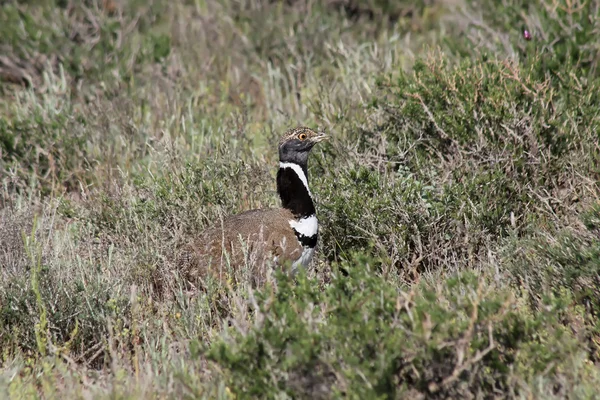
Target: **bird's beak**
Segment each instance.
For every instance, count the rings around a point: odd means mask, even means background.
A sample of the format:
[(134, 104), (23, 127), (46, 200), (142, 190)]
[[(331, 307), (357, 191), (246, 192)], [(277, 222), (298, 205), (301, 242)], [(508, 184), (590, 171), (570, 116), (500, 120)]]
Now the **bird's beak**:
[(324, 133), (323, 132), (319, 132), (317, 135), (312, 138), (313, 142), (317, 143), (322, 141), (324, 140), (328, 140), (329, 137)]

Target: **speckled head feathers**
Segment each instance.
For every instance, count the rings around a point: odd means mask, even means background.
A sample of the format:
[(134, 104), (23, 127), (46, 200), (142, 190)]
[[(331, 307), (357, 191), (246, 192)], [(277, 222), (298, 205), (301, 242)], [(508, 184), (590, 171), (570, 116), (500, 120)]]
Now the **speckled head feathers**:
[(324, 133), (318, 132), (306, 127), (298, 127), (289, 130), (283, 135), (279, 143), (279, 153), (281, 162), (293, 162), (305, 168), (307, 163), (308, 155), (315, 144), (327, 138), (327, 137)]
[(313, 143), (313, 144), (321, 141), (327, 138), (327, 135), (321, 132), (317, 132), (314, 130), (307, 127), (301, 127), (297, 127), (287, 130), (282, 137), (279, 142), (280, 146), (289, 141), (296, 140), (301, 141), (305, 141)]

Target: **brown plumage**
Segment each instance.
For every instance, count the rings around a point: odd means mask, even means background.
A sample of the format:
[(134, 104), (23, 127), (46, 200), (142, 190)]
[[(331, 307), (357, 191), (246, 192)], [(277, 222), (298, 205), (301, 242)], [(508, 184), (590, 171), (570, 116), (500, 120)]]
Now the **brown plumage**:
[(194, 243), (186, 249), (188, 253), (188, 278), (194, 281), (205, 276), (209, 273), (221, 280), (228, 274), (228, 266), (237, 267), (248, 266), (252, 268), (261, 266), (268, 262), (272, 262), (297, 259), (301, 256), (303, 249), (287, 222), (294, 217), (289, 210), (281, 209), (261, 209), (248, 211), (223, 219), (222, 223), (213, 226), (204, 231)]
[(306, 266), (310, 262), (317, 240), (317, 223), (314, 205), (308, 188), (307, 171), (307, 160), (309, 152), (316, 143), (324, 139), (325, 135), (303, 127), (288, 130), (282, 137), (279, 144), (280, 168), (277, 177), (277, 189), (282, 201), (282, 208), (258, 209), (227, 217), (210, 227), (184, 249), (180, 262), (188, 279), (192, 281), (205, 278), (209, 273), (219, 279), (227, 278), (230, 267), (234, 269), (244, 266), (250, 267), (253, 271), (267, 264), (289, 264)]

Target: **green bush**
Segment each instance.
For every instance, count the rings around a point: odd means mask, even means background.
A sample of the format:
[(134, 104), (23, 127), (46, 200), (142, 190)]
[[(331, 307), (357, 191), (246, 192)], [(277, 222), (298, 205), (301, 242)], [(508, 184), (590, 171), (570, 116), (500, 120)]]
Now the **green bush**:
[[(38, 88), (42, 83), (42, 75), (49, 67), (58, 73), (59, 66), (63, 67), (67, 76), (71, 79), (97, 79), (107, 85), (111, 84), (115, 73), (131, 77), (135, 67), (130, 60), (131, 54), (149, 54), (149, 58), (160, 60), (168, 54), (169, 40), (166, 35), (158, 35), (140, 47), (136, 40), (144, 33), (160, 23), (166, 7), (162, 2), (154, 1), (150, 2), (130, 1), (120, 8), (122, 13), (120, 17), (114, 10), (104, 8), (111, 2), (105, 2), (100, 8), (98, 2), (83, 2), (65, 7), (52, 4), (14, 4), (9, 3), (0, 9), (0, 45), (17, 68), (9, 70), (9, 76), (22, 77), (25, 84)], [(134, 30), (127, 30), (127, 25), (133, 23)]]
[[(575, 0), (545, 1), (531, 2), (520, 0), (504, 0), (500, 3), (493, 1), (468, 1), (471, 9), (465, 16), (466, 23), (464, 29), (469, 40), (461, 42), (453, 40), (449, 45), (458, 47), (463, 55), (472, 55), (480, 52), (511, 56), (514, 51), (526, 65), (532, 59), (540, 58), (540, 62), (529, 64), (534, 72), (540, 76), (552, 77), (553, 82), (559, 82), (568, 76), (563, 73), (567, 68), (574, 76), (592, 80), (599, 77), (598, 58), (598, 46), (595, 40), (600, 30), (598, 1)], [(525, 29), (530, 33), (531, 39), (527, 40), (524, 35)]]
[(296, 284), (282, 276), (278, 276), (278, 284), (264, 289), (257, 296), (254, 323), (232, 331), (222, 342), (214, 343), (209, 352), (209, 359), (218, 364), (230, 389), (235, 395), (257, 397), (305, 397), (328, 398), (342, 396), (354, 398), (396, 398), (410, 395), (430, 398), (467, 397), (493, 393), (506, 396), (524, 394), (538, 379), (545, 379), (550, 387), (541, 390), (558, 396), (566, 390), (560, 383), (576, 358), (582, 357), (575, 337), (559, 323), (557, 316), (565, 309), (567, 299), (555, 298), (547, 302), (544, 309), (532, 315), (515, 308), (518, 302), (508, 291), (500, 290), (471, 273), (464, 273), (433, 285), (420, 285), (410, 290), (401, 290), (372, 271), (367, 260), (361, 257), (344, 265), (350, 272), (348, 276), (335, 275), (330, 285), (323, 287), (317, 282), (302, 276)]
[[(48, 254), (43, 254), (41, 240), (47, 233), (41, 233), (34, 219), (31, 234), (25, 231), (17, 232), (9, 226), (3, 226), (0, 230), (0, 237), (17, 243), (20, 239), (1, 234), (7, 231), (22, 236), (23, 246), (13, 251), (13, 257), (22, 252), (20, 260), (3, 258), (2, 285), (0, 292), (0, 345), (7, 355), (25, 354), (29, 356), (66, 353), (73, 357), (94, 356), (86, 351), (92, 347), (101, 351), (108, 331), (107, 320), (113, 322), (117, 331), (125, 329), (131, 324), (128, 293), (122, 294), (117, 282), (111, 282), (97, 273), (100, 266), (83, 262), (80, 258), (78, 266), (68, 266), (60, 265), (58, 260), (48, 261)], [(104, 359), (96, 354), (94, 358), (96, 365), (101, 365)], [(20, 221), (6, 221), (16, 226)], [(2, 243), (1, 249), (8, 243)], [(72, 272), (64, 273), (70, 268)]]
[[(335, 221), (325, 232), (325, 240), (335, 238), (339, 249), (364, 248), (366, 239), (379, 242), (388, 254), (399, 253), (398, 266), (410, 264), (405, 254), (417, 251), (424, 266), (439, 267), (446, 261), (436, 259), (437, 254), (448, 254), (456, 260), (477, 258), (486, 247), (510, 234), (525, 235), (540, 227), (558, 225), (590, 188), (591, 181), (600, 177), (600, 153), (596, 147), (600, 118), (596, 107), (600, 81), (591, 81), (580, 87), (575, 77), (562, 79), (564, 86), (555, 87), (526, 66), (506, 61), (465, 61), (459, 66), (451, 67), (438, 55), (417, 62), (414, 71), (379, 80), (380, 93), (373, 104), (373, 110), (381, 114), (380, 123), (369, 129), (355, 130), (350, 135), (363, 154), (367, 154), (375, 161), (356, 160), (360, 167), (350, 166), (342, 159), (347, 150), (342, 148), (336, 153), (338, 166), (319, 185), (326, 194), (322, 209), (328, 220)], [(397, 243), (400, 249), (391, 249), (389, 242)], [(368, 236), (363, 231), (365, 226), (372, 226)]]
[(0, 168), (7, 170), (13, 169), (19, 173), (11, 181), (16, 190), (30, 185), (39, 186), (45, 196), (49, 194), (56, 183), (61, 184), (68, 189), (73, 189), (79, 180), (85, 180), (85, 174), (81, 169), (86, 150), (86, 141), (82, 131), (81, 125), (72, 119), (70, 105), (67, 101), (63, 108), (48, 104), (36, 106), (28, 110), (18, 110), (22, 114), (11, 119), (0, 117), (0, 151), (5, 155), (0, 162)]
[(598, 316), (600, 312), (600, 236), (598, 235), (600, 208), (596, 205), (581, 216), (585, 228), (577, 230), (564, 230), (555, 235), (547, 234), (537, 238), (524, 241), (512, 242), (506, 251), (507, 265), (512, 274), (512, 278), (516, 286), (520, 287), (536, 310), (544, 308), (543, 300), (549, 296), (561, 296), (567, 293), (573, 301), (573, 307), (579, 307), (584, 311), (583, 317), (578, 320), (577, 316), (564, 316), (566, 323), (572, 326), (583, 338), (587, 338), (588, 349), (594, 359), (598, 359), (600, 352)]

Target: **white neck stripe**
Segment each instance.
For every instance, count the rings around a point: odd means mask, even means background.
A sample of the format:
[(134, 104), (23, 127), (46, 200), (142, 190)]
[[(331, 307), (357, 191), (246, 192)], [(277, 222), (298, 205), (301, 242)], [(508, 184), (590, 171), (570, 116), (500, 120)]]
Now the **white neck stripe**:
[(290, 168), (296, 173), (306, 189), (310, 197), (312, 198), (312, 195), (308, 186), (308, 184), (306, 176), (300, 165), (294, 163), (284, 162), (280, 162), (280, 168)]
[(317, 215), (313, 214), (307, 217), (304, 217), (298, 220), (289, 220), (290, 226), (298, 233), (306, 237), (312, 237), (318, 233), (318, 221), (316, 216)]

